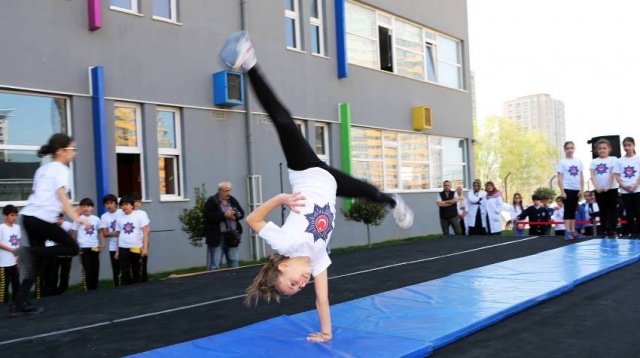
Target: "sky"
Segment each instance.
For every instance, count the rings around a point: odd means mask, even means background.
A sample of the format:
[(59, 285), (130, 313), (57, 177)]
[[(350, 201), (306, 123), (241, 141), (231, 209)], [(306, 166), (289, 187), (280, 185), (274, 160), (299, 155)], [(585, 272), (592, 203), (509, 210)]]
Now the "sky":
[(587, 167), (591, 159), (591, 147), (586, 142), (592, 137), (604, 135), (632, 136), (640, 144), (640, 39), (640, 0), (610, 0), (606, 2), (590, 0), (468, 0), (470, 66), (475, 75), (476, 103), (478, 120), (494, 115), (502, 116), (502, 105), (504, 101), (531, 94), (544, 93), (564, 102), (567, 139), (575, 142), (577, 155)]

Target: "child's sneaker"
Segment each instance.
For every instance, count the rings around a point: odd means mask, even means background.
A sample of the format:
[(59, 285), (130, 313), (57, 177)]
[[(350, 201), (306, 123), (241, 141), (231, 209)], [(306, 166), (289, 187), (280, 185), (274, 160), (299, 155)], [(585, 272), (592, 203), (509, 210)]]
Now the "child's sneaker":
[(228, 37), (220, 53), (220, 56), (223, 62), (233, 70), (247, 72), (256, 64), (256, 59), (254, 50), (249, 38), (248, 31), (239, 31)]
[(585, 237), (585, 236), (576, 231), (573, 232), (573, 237), (576, 239), (584, 239)]
[(564, 236), (564, 240), (573, 240), (574, 238), (574, 237), (571, 232), (569, 232), (567, 231)]
[(34, 315), (42, 313), (44, 310), (42, 307), (34, 305), (27, 301), (20, 306), (10, 305), (10, 312), (9, 317), (13, 318), (28, 315)]
[(393, 216), (398, 226), (403, 229), (407, 229), (411, 227), (413, 223), (413, 219), (414, 217), (413, 212), (404, 202), (402, 198), (399, 195), (395, 194), (393, 196), (396, 202), (396, 206), (393, 210)]

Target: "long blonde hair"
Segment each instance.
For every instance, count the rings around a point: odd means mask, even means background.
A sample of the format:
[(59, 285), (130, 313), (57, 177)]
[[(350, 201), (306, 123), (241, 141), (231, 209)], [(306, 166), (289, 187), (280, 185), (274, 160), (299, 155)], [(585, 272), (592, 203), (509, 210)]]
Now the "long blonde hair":
[(277, 253), (273, 253), (269, 255), (265, 264), (255, 278), (253, 282), (246, 290), (247, 294), (243, 302), (246, 307), (253, 307), (257, 306), (258, 302), (261, 297), (269, 303), (273, 298), (276, 302), (280, 302), (281, 295), (275, 286), (279, 278), (282, 273), (278, 267), (288, 257)]

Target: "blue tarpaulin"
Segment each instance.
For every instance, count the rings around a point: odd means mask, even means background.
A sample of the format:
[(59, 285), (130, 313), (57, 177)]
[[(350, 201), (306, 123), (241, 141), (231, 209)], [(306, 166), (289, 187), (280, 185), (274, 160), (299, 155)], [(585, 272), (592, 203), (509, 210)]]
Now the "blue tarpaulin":
[(362, 298), (332, 306), (333, 340), (327, 343), (311, 343), (306, 341), (307, 334), (318, 330), (319, 324), (316, 310), (289, 316), (283, 316), (231, 331), (142, 353), (134, 357), (245, 357), (249, 356), (272, 357), (305, 355), (309, 357), (425, 357), (433, 350), (455, 341), (518, 312), (570, 290), (576, 285), (638, 260), (640, 256), (640, 240), (595, 239), (525, 257), (502, 262), (458, 273), (442, 278)]

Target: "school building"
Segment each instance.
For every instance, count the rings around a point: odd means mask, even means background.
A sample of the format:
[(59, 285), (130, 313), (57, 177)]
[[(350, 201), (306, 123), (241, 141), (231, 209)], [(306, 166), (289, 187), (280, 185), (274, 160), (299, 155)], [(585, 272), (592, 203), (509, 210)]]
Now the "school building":
[[(330, 164), (373, 183), (386, 192), (399, 192), (415, 213), (414, 226), (408, 230), (399, 230), (390, 214), (381, 225), (371, 231), (373, 242), (437, 233), (440, 229), (435, 201), (444, 179), (469, 187), (473, 170), (472, 109), (466, 0), (374, 0), (238, 0), (99, 0), (77, 1), (6, 0), (0, 11), (1, 54), (0, 61), (0, 205), (24, 205), (31, 189), (33, 173), (42, 162), (35, 154), (53, 132), (67, 132), (76, 139), (79, 152), (72, 166), (72, 201), (88, 197), (99, 203), (106, 192), (120, 196), (139, 191), (151, 222), (149, 272), (204, 265), (206, 249), (190, 247), (177, 215), (194, 205), (194, 189), (204, 184), (210, 196), (215, 194), (219, 181), (231, 181), (234, 194), (247, 212), (278, 192), (289, 190), (285, 163), (274, 129), (242, 74), (226, 70), (217, 55), (228, 35), (243, 28), (249, 30), (262, 70), (319, 156)], [(367, 244), (365, 224), (346, 221), (339, 212), (331, 244), (333, 248)], [(269, 252), (259, 239), (245, 231), (239, 254), (242, 261), (262, 257)], [(110, 277), (107, 255), (102, 256), (101, 277)], [(270, 219), (281, 225), (281, 213), (274, 213)], [(346, 202), (339, 198), (338, 209)]]

